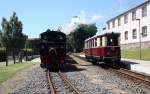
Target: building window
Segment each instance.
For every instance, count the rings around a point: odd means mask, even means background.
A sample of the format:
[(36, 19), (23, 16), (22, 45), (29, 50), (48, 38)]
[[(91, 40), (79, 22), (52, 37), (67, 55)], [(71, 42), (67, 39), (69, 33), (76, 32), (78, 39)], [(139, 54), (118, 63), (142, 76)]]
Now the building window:
[(121, 20), (122, 19), (118, 18), (118, 26), (122, 25), (121, 24)]
[(132, 12), (132, 19), (133, 21), (136, 20), (136, 10)]
[(125, 24), (128, 23), (128, 14), (124, 15), (124, 22)]
[(147, 37), (147, 26), (143, 26), (142, 29), (142, 35), (143, 39), (145, 37)]
[(115, 20), (113, 20), (112, 25), (113, 29), (115, 26)]
[(137, 33), (136, 29), (133, 29), (132, 31), (132, 35), (133, 39), (136, 39), (137, 37)]
[(124, 35), (126, 41), (127, 39), (128, 41), (128, 31), (125, 31), (125, 37)]
[(110, 23), (108, 21), (108, 31), (110, 28)]
[(146, 5), (142, 7), (142, 17), (146, 17), (147, 15), (147, 6)]

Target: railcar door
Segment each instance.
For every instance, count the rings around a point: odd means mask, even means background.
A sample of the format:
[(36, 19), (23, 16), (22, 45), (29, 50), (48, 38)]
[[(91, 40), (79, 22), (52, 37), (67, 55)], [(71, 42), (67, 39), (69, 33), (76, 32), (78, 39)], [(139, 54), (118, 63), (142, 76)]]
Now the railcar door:
[(106, 36), (107, 38), (106, 44), (107, 46), (105, 48), (105, 57), (114, 61), (118, 61), (119, 60), (120, 62), (120, 51), (119, 40), (119, 36), (114, 36), (116, 35), (112, 36), (114, 35), (110, 36)]

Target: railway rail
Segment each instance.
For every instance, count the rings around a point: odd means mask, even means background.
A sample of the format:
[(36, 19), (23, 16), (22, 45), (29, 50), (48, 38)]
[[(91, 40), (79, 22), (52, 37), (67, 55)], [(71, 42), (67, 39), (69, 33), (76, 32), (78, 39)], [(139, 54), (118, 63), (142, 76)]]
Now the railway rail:
[(56, 94), (56, 91), (53, 85), (50, 72), (48, 69), (47, 74), (48, 82), (49, 90), (49, 94)]
[[(145, 74), (140, 73), (133, 71), (132, 71), (128, 69), (115, 67), (109, 66), (111, 70), (117, 72), (118, 74), (126, 76), (132, 79), (135, 79), (143, 82), (149, 86), (150, 86), (150, 76)], [(73, 55), (76, 57), (81, 59), (85, 61), (85, 59), (80, 57), (76, 55)]]
[(122, 75), (124, 75), (131, 78), (131, 79), (135, 79), (143, 82), (149, 86), (150, 86), (150, 76), (136, 72), (126, 69), (122, 68), (118, 69), (113, 69), (114, 71)]
[[(74, 87), (74, 86), (67, 78), (64, 73), (63, 73), (59, 71), (58, 74), (63, 82), (65, 83), (63, 84), (67, 86), (67, 89), (69, 89), (69, 91), (74, 93), (75, 94), (81, 94), (78, 89)], [(57, 91), (56, 89), (55, 91), (55, 88), (53, 84), (51, 76), (51, 72), (49, 70), (48, 72), (48, 76), (49, 90), (50, 88), (49, 93), (52, 94), (57, 94), (56, 90)]]

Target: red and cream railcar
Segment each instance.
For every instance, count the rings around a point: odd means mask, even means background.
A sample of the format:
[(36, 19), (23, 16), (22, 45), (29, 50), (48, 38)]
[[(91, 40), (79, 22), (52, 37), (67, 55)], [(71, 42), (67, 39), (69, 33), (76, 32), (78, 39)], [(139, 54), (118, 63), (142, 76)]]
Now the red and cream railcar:
[(119, 45), (120, 33), (116, 33), (113, 32), (109, 33), (105, 33), (101, 35), (94, 36), (85, 40), (85, 45), (84, 50), (86, 58), (87, 59), (92, 59), (92, 61), (97, 61), (95, 62), (103, 61), (108, 64), (111, 65), (117, 65), (121, 58), (120, 46)]

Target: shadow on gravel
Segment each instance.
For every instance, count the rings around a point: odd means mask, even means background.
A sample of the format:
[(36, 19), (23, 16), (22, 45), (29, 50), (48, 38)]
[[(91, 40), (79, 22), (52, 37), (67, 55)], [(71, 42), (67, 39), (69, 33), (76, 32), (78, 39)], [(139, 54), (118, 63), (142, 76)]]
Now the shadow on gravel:
[[(121, 61), (118, 67), (119, 68), (125, 68), (131, 70), (131, 65), (137, 64), (139, 63), (126, 61)], [(98, 64), (91, 61), (88, 62), (90, 62), (94, 65), (88, 65), (86, 66), (91, 66), (95, 65), (100, 67), (104, 69), (108, 69), (114, 67), (112, 66), (107, 65), (104, 63)], [(83, 57), (79, 57), (81, 56), (74, 55), (74, 56), (83, 60), (88, 61)], [(84, 65), (83, 64), (83, 66), (84, 66)]]
[(82, 71), (87, 69), (82, 68), (78, 68), (74, 65), (70, 64), (65, 64), (65, 65), (62, 70), (61, 68), (62, 73), (63, 72), (69, 72)]
[(66, 59), (66, 63), (62, 69), (61, 70), (61, 71), (66, 72), (72, 72), (77, 71), (81, 71), (86, 70), (82, 68), (78, 68), (77, 69), (76, 64), (79, 64), (69, 56), (67, 55)]
[(73, 64), (79, 64), (69, 56), (67, 54), (66, 59), (66, 63)]
[(103, 63), (104, 64), (98, 64), (98, 66), (104, 69), (109, 69), (111, 67), (107, 65)]
[[(68, 64), (65, 70), (71, 71), (81, 71), (86, 69), (79, 69), (74, 65), (72, 64), (79, 64), (71, 58), (72, 57), (67, 56), (67, 60), (66, 61)], [(125, 68), (131, 70), (131, 65), (137, 64), (139, 63), (133, 62), (122, 60), (119, 65), (120, 68)], [(93, 65), (91, 61), (91, 65), (77, 65), (80, 66), (91, 66), (95, 65), (100, 67), (104, 69), (108, 69), (113, 66), (109, 66), (103, 63), (99, 64), (95, 64), (94, 62)], [(83, 60), (84, 60), (88, 61), (83, 57), (79, 57), (81, 56), (74, 55), (74, 56)], [(68, 71), (66, 71), (66, 72), (67, 72)]]

